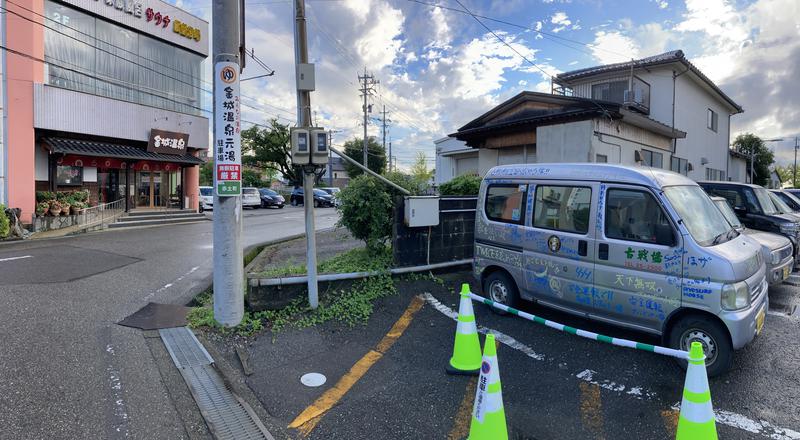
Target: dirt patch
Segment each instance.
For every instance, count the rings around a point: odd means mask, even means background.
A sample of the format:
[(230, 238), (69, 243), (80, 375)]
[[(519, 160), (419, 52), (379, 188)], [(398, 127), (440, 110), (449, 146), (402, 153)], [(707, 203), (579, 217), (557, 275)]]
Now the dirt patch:
[[(249, 273), (260, 273), (278, 267), (299, 264), (305, 264), (307, 256), (306, 251), (306, 240), (304, 237), (264, 248), (251, 264)], [(317, 232), (316, 236), (317, 254), (317, 261), (320, 262), (347, 251), (357, 248), (363, 247), (364, 243), (352, 237), (345, 228), (336, 228), (328, 231)]]

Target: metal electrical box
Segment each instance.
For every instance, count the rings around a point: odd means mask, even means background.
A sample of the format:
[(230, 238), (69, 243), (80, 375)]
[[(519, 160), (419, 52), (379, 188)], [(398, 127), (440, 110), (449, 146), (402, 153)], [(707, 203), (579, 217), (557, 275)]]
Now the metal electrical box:
[(310, 155), (310, 134), (308, 129), (302, 128), (291, 128), (291, 145), (292, 161), (293, 165), (305, 165), (309, 163)]
[(311, 161), (313, 165), (327, 165), (329, 159), (328, 140), (328, 136), (324, 129), (320, 128), (310, 128), (311, 148)]
[(435, 226), (439, 224), (439, 196), (406, 196), (404, 199), (404, 222), (406, 226), (411, 227)]
[(315, 73), (314, 64), (308, 63), (299, 63), (297, 69), (297, 89), (304, 91), (315, 91)]

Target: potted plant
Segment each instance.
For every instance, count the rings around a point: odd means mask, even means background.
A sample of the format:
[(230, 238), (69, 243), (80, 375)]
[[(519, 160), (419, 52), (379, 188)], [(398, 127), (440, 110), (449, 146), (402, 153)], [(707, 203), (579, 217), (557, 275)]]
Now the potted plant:
[(71, 204), (72, 211), (72, 215), (80, 215), (85, 208), (86, 207), (84, 202), (80, 201), (76, 201)]
[(49, 209), (49, 204), (47, 201), (43, 201), (36, 204), (36, 215), (40, 217), (45, 215), (46, 213)]
[(70, 203), (66, 201), (65, 201), (61, 203), (62, 209), (61, 214), (65, 216), (66, 216), (70, 215), (70, 211), (71, 207)]
[(59, 216), (62, 210), (62, 206), (61, 203), (57, 200), (50, 200), (48, 204), (49, 204), (49, 213), (53, 216)]

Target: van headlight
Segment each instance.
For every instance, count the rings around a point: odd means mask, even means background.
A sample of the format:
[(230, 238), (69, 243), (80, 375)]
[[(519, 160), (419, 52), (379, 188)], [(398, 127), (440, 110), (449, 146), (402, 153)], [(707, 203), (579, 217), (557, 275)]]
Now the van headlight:
[(726, 284), (722, 286), (721, 303), (722, 310), (737, 310), (749, 307), (751, 302), (749, 286), (744, 282), (739, 282), (732, 284)]
[(782, 234), (793, 236), (797, 235), (800, 230), (800, 226), (796, 223), (787, 222), (780, 224), (780, 230)]
[(770, 257), (771, 263), (773, 266), (779, 264), (781, 259), (780, 260), (780, 256), (781, 252), (778, 250), (776, 250), (771, 252)]

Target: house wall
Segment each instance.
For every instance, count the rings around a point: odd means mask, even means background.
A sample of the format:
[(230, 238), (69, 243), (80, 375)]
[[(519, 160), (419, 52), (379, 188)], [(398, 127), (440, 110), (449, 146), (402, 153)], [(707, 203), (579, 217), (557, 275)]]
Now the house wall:
[(592, 149), (593, 122), (590, 120), (537, 127), (537, 161), (541, 163), (574, 162), (593, 162)]
[(537, 154), (538, 148), (534, 145), (525, 145), (523, 146), (514, 146), (494, 149), (486, 148), (480, 148), (478, 155), (478, 174), (483, 177), (492, 167), (500, 165), (531, 163), (541, 162)]
[(478, 150), (470, 148), (463, 142), (451, 137), (448, 137), (435, 141), (436, 156), (435, 173), (434, 180), (436, 185), (440, 185), (460, 175), (470, 172), (477, 173), (479, 168), (478, 163)]
[(747, 175), (747, 162), (745, 159), (729, 155), (728, 170), (728, 179), (735, 182), (747, 183), (749, 179)]

